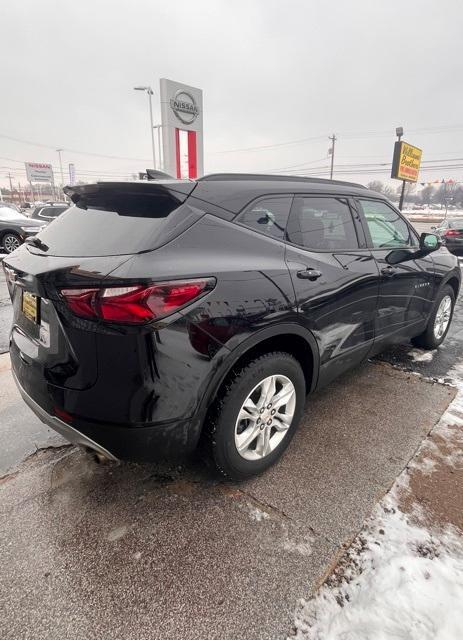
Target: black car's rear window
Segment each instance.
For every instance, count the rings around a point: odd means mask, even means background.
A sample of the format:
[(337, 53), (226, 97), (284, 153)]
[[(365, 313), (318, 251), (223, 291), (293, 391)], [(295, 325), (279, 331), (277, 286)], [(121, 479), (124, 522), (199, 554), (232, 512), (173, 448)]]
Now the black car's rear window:
[(152, 249), (166, 242), (183, 229), (194, 222), (204, 213), (167, 195), (159, 194), (149, 194), (145, 195), (125, 193), (112, 196), (97, 194), (88, 195), (55, 219), (39, 236), (47, 254), (59, 256), (98, 256), (131, 254)]

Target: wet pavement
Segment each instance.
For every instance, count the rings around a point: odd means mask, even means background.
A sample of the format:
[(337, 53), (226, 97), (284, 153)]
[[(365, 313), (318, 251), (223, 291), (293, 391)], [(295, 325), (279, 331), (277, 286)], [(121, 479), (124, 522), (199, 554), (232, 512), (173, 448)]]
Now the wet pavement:
[[(282, 461), (262, 476), (239, 485), (220, 483), (200, 460), (181, 467), (127, 464), (102, 466), (76, 448), (47, 449), (36, 453), (0, 481), (0, 632), (2, 639), (32, 638), (36, 640), (121, 638), (142, 640), (163, 638), (240, 640), (285, 638), (291, 630), (294, 609), (299, 598), (308, 598), (358, 530), (376, 502), (386, 492), (455, 395), (453, 389), (379, 363), (369, 363), (346, 375), (310, 399), (301, 427)], [(20, 399), (12, 393), (11, 403), (21, 406)]]
[(0, 253), (0, 354), (6, 352), (8, 349), (8, 337), (12, 319), (12, 309), (4, 274), (1, 264), (1, 259), (5, 256)]
[(10, 371), (9, 354), (0, 355), (0, 477), (5, 474), (28, 456), (32, 454), (39, 449), (54, 446), (60, 446), (66, 443), (64, 439), (43, 424), (19, 398), (17, 390)]

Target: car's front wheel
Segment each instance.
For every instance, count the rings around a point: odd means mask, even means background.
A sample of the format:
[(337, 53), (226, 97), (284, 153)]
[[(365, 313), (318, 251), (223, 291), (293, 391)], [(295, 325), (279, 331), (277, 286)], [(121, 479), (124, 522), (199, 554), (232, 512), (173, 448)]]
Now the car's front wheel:
[(434, 303), (425, 331), (421, 334), (413, 339), (414, 344), (425, 349), (436, 349), (444, 340), (448, 332), (453, 315), (453, 311), (455, 302), (455, 295), (454, 291), (450, 285), (444, 285), (438, 294)]
[(18, 248), (21, 244), (21, 240), (19, 236), (15, 233), (9, 232), (4, 235), (3, 240), (3, 247), (6, 253), (11, 253)]
[(234, 480), (243, 480), (264, 471), (278, 460), (287, 447), (300, 421), (304, 408), (306, 393), (304, 375), (300, 365), (294, 357), (285, 352), (274, 352), (255, 358), (233, 374), (223, 389), (213, 410), (209, 427), (209, 440), (214, 461), (222, 474)]

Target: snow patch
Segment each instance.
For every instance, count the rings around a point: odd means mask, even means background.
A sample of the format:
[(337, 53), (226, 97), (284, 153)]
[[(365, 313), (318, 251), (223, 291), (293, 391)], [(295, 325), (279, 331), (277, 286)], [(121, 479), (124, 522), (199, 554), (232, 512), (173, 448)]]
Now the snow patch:
[(128, 531), (129, 527), (127, 525), (123, 525), (113, 529), (108, 533), (107, 538), (108, 541), (113, 542), (118, 540), (124, 536)]
[(282, 544), (282, 548), (286, 551), (292, 553), (296, 553), (306, 557), (312, 555), (312, 539), (299, 542), (287, 538)]
[[(409, 465), (409, 469), (416, 470), (425, 475), (428, 475), (435, 471), (436, 463), (435, 459), (428, 457), (424, 457), (417, 460), (413, 460)], [(426, 451), (427, 455), (431, 452)]]
[(432, 362), (435, 351), (426, 351), (414, 348), (409, 351), (407, 355), (408, 355), (412, 358), (414, 362)]
[(260, 522), (270, 517), (268, 513), (252, 505), (248, 505), (249, 507), (249, 514), (251, 518), (252, 519), (256, 521)]
[(339, 577), (333, 576), (340, 583), (336, 586), (324, 585), (316, 597), (308, 601), (301, 600), (298, 604), (295, 623), (296, 638), (315, 640), (440, 640), (460, 640), (463, 624), (463, 541), (450, 526), (443, 531), (433, 531), (413, 525), (395, 505), (395, 497), (389, 496), (376, 510), (366, 530), (356, 541), (348, 553), (345, 569)]

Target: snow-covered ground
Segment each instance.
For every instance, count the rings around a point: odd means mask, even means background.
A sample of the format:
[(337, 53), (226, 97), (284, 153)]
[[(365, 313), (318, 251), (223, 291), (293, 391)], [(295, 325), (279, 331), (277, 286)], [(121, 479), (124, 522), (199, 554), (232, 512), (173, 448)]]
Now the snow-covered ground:
[[(423, 209), (415, 209), (407, 207), (402, 210), (402, 212), (408, 215), (415, 215), (428, 214), (438, 216), (445, 216), (445, 207), (442, 209), (433, 209), (426, 207)], [(463, 216), (463, 209), (449, 209), (448, 212), (449, 217), (455, 216), (459, 217)]]
[(463, 364), (450, 372), (458, 390), (457, 396), (409, 465), (399, 477), (389, 492), (379, 504), (334, 571), (314, 597), (308, 601), (301, 600), (296, 609), (294, 638), (316, 640), (459, 640), (463, 637), (463, 531), (430, 513), (414, 496), (412, 479), (414, 474), (433, 474), (437, 468), (447, 470), (450, 475), (463, 468)]

